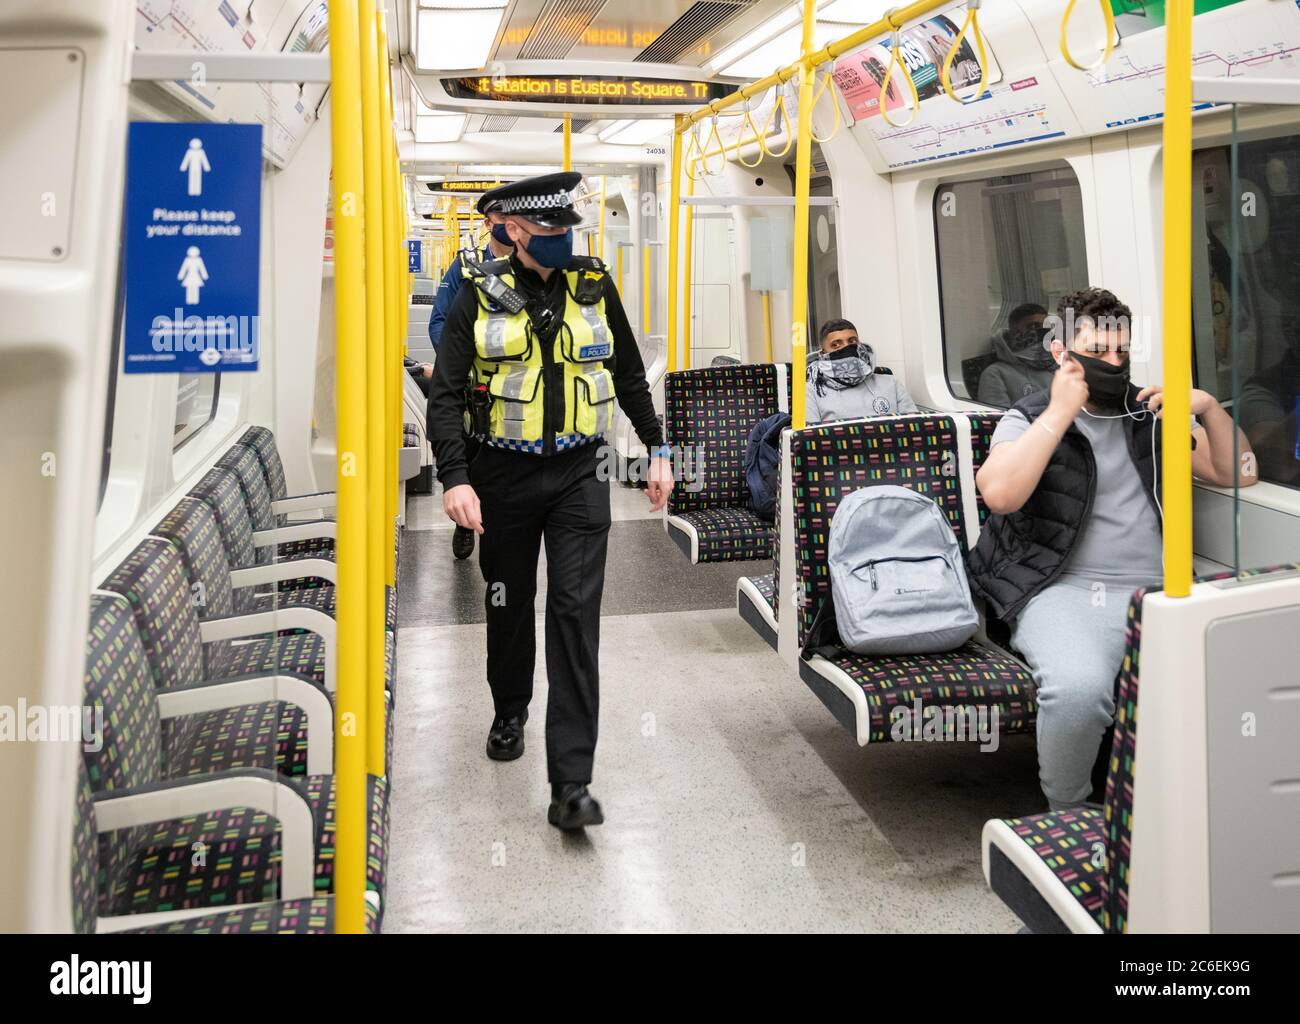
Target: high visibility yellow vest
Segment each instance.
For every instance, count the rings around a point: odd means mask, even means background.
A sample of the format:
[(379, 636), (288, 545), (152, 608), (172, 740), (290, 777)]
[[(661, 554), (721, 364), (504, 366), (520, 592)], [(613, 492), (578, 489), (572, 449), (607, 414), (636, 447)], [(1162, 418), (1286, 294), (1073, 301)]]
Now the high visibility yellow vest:
[[(563, 365), (563, 421), (552, 414), (557, 447), (563, 448), (612, 430), (615, 394), (612, 374), (605, 364), (613, 358), (613, 337), (605, 315), (602, 281), (605, 272), (594, 270), (564, 270), (567, 299), (562, 322), (549, 346), (544, 346), (536, 336), (527, 312), (510, 313), (478, 295), (478, 313), (474, 330), (475, 347), (474, 376), (477, 383), (486, 384), (491, 398), (488, 441), (520, 450), (542, 451), (546, 432), (544, 369), (549, 365)], [(497, 275), (508, 287), (515, 287), (514, 275), (508, 271)]]

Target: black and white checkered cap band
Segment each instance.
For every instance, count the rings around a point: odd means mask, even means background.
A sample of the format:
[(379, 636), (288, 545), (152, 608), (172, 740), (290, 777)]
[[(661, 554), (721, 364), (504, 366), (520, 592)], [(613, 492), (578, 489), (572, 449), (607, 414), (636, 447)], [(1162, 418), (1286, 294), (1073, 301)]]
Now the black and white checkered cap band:
[(504, 214), (513, 214), (525, 211), (546, 210), (571, 207), (573, 203), (573, 195), (570, 191), (562, 190), (557, 192), (543, 195), (528, 195), (507, 197), (500, 200), (496, 211)]

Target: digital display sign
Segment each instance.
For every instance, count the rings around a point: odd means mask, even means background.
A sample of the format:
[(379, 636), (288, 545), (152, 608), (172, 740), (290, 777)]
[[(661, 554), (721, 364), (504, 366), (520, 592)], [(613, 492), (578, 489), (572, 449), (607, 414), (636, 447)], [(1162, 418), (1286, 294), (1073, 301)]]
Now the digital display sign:
[(481, 193), (502, 185), (503, 181), (499, 179), (494, 180), (480, 179), (447, 179), (440, 181), (423, 182), (424, 186), (429, 192), (446, 194)]
[(617, 76), (518, 76), (500, 75), (443, 79), (442, 86), (449, 96), (458, 99), (548, 103), (647, 106), (696, 106), (727, 96), (736, 86), (710, 82), (662, 79), (645, 79)]

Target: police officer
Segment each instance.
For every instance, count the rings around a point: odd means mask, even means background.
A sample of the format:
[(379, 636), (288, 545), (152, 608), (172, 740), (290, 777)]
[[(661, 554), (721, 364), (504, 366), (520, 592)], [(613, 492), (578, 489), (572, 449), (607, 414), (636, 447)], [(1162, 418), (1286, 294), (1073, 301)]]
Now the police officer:
[[(535, 663), (534, 604), (539, 546), (545, 539), (548, 575), (544, 641), (549, 694), (546, 721), (548, 777), (553, 791), (547, 821), (565, 831), (603, 822), (602, 809), (588, 791), (597, 736), (599, 619), (610, 517), (609, 483), (598, 474), (616, 399), (650, 453), (647, 493), (653, 511), (663, 507), (674, 482), (638, 347), (614, 284), (600, 260), (572, 254), (572, 226), (581, 222), (572, 201), (581, 174), (563, 171), (503, 185), (481, 196), (479, 212), (500, 215), (515, 251), (509, 258), (477, 265), (446, 318), (428, 406), (428, 425), (449, 518), (480, 535), (480, 567), (486, 583), (487, 674), (495, 709), (486, 749), (492, 760), (511, 761), (522, 755)], [(483, 444), (471, 463), (466, 459), (461, 420), (467, 409)]]

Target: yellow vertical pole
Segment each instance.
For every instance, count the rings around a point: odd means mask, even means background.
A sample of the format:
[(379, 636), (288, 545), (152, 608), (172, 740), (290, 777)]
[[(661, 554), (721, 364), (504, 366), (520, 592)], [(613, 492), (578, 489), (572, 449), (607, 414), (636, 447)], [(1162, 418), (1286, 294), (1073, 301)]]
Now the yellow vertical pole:
[(606, 176), (602, 175), (599, 207), (597, 245), (596, 256), (603, 260), (606, 205), (606, 195), (607, 181)]
[(642, 284), (642, 303), (643, 337), (648, 337), (651, 331), (651, 248), (647, 243), (643, 249)]
[(764, 363), (774, 363), (771, 313), (770, 292), (766, 291), (761, 292), (765, 348), (764, 349)]
[[(687, 204), (683, 214), (684, 218), (682, 302), (682, 369), (691, 369), (693, 285), (693, 207)], [(694, 196), (694, 180), (688, 168), (687, 179), (687, 196)]]
[(623, 245), (618, 245), (616, 251), (616, 277), (617, 289), (621, 298), (623, 294)]
[(386, 450), (386, 330), (387, 310), (385, 300), (383, 173), (380, 86), (380, 62), (374, 0), (358, 0), (359, 21), (363, 139), (363, 170), (365, 190), (364, 223), (366, 336), (365, 377), (366, 397), (367, 533), (366, 581), (367, 683), (366, 751), (367, 771), (374, 776), (384, 776), (384, 661), (385, 603), (384, 586)]
[[(814, 69), (805, 60), (799, 68), (799, 78), (794, 223), (791, 339), (792, 349), (792, 392), (791, 409), (792, 425), (796, 430), (805, 427), (805, 389), (807, 334), (807, 282), (811, 153), (811, 112)], [(801, 53), (805, 59), (812, 51), (816, 3), (811, 0), (804, 0)]]
[(401, 180), (397, 157), (386, 13), (381, 3), (377, 12), (377, 33), (381, 57), (380, 95), (382, 120), (381, 155), (383, 162), (383, 240), (382, 249), (387, 301), (386, 362), (388, 373), (385, 390), (387, 443), (385, 466), (385, 522), (384, 527), (385, 581), (390, 586), (396, 586), (395, 534), (397, 514), (398, 453), (402, 443), (402, 359), (405, 349), (407, 307), (410, 285), (405, 269), (403, 214), (399, 201)]
[(571, 155), (571, 114), (565, 113), (563, 121), (563, 170), (568, 171), (572, 170)]
[(677, 337), (678, 249), (680, 182), (682, 166), (682, 136), (686, 122), (685, 115), (674, 116), (674, 130), (672, 142), (668, 209), (667, 300), (667, 370), (673, 371), (677, 370)]
[[(1166, 42), (1165, 105), (1163, 131), (1163, 361), (1164, 403), (1162, 415), (1165, 424), (1186, 425), (1190, 415), (1191, 361), (1190, 342), (1191, 278), (1191, 85), (1192, 5), (1189, 1), (1166, 4)], [(1161, 482), (1163, 486), (1165, 593), (1175, 598), (1189, 595), (1192, 569), (1191, 463), (1189, 445), (1178, 442), (1179, 430), (1166, 430), (1163, 445)]]
[(336, 846), (334, 864), (335, 926), (338, 933), (362, 933), (365, 929), (366, 815), (366, 515), (365, 403), (366, 399), (364, 345), (366, 326), (363, 222), (364, 182), (357, 0), (331, 0), (329, 7), (334, 205), (336, 331), (336, 397), (338, 468), (336, 620), (338, 632), (337, 688), (335, 698)]

